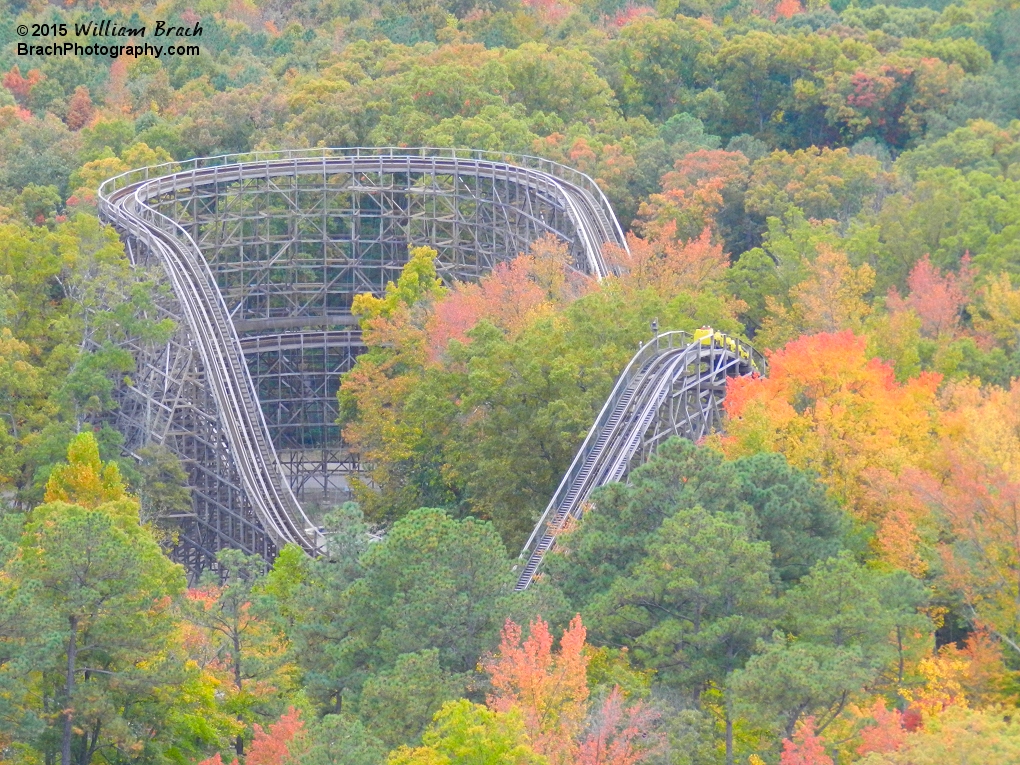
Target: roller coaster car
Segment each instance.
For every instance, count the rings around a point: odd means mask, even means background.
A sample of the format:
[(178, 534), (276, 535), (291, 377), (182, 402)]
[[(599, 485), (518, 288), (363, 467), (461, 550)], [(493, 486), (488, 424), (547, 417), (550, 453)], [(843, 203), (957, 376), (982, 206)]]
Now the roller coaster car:
[(750, 361), (750, 354), (748, 350), (734, 338), (724, 333), (713, 330), (711, 327), (703, 326), (694, 332), (693, 336), (694, 340), (704, 346), (715, 344), (719, 347), (730, 351), (735, 355), (744, 360)]

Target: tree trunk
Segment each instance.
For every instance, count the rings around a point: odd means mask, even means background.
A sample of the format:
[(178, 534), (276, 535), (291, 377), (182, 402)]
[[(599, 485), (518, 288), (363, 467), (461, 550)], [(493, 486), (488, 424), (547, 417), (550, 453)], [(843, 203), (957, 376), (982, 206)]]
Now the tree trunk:
[[(44, 765), (54, 765), (55, 761), (55, 751), (51, 744), (47, 743), (44, 754)], [(49, 695), (44, 691), (42, 698), (43, 710), (44, 718), (47, 718), (50, 710), (49, 705)]]
[(724, 710), (725, 720), (725, 759), (726, 765), (734, 765), (734, 754), (733, 750), (734, 738), (734, 734), (732, 717), (728, 708)]
[[(240, 637), (238, 631), (235, 629), (232, 636), (234, 651), (234, 677), (236, 689), (239, 693), (242, 691), (241, 656), (241, 652)], [(244, 748), (243, 733), (238, 735), (235, 741), (235, 751), (239, 759), (244, 755)], [(243, 722), (241, 716), (238, 714), (238, 721)]]
[(73, 698), (76, 666), (77, 632), (77, 616), (69, 616), (70, 630), (67, 653), (67, 667), (64, 708), (62, 713), (64, 720), (62, 742), (61, 765), (71, 765), (71, 746), (73, 713), (71, 707)]

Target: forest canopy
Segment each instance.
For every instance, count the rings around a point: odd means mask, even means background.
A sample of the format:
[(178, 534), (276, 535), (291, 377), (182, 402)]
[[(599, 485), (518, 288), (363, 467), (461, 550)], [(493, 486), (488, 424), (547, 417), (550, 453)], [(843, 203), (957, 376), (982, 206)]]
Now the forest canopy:
[[(10, 0), (0, 7), (0, 713), (0, 758), (26, 765), (190, 764), (289, 765), (819, 765), (1020, 761), (1020, 115), (1020, 7), (1010, 0), (657, 0), (168, 0), (159, 3)], [(339, 146), (436, 146), (542, 156), (588, 173), (606, 194), (627, 233), (628, 248), (606, 247), (615, 274), (599, 282), (572, 269), (565, 243), (547, 236), (473, 283), (441, 281), (432, 249), (412, 241), (407, 265), (384, 295), (358, 295), (353, 307), (368, 349), (341, 381), (338, 403), (345, 442), (366, 469), (350, 501), (325, 513), (326, 554), (315, 560), (288, 546), (271, 562), (225, 549), (215, 571), (191, 577), (172, 558), (174, 518), (191, 507), (185, 466), (160, 446), (122, 457), (116, 391), (137, 372), (127, 338), (164, 342), (176, 328), (154, 309), (164, 290), (155, 275), (130, 266), (118, 233), (98, 220), (98, 184), (130, 168), (219, 154)], [(724, 429), (698, 443), (670, 440), (624, 482), (600, 488), (583, 518), (561, 535), (532, 588), (515, 594), (512, 564), (624, 366), (656, 322), (661, 331), (711, 328), (748, 339), (769, 357), (769, 373), (728, 383)], [(201, 55), (174, 57), (17, 56), (18, 24), (98, 22), (202, 26)]]

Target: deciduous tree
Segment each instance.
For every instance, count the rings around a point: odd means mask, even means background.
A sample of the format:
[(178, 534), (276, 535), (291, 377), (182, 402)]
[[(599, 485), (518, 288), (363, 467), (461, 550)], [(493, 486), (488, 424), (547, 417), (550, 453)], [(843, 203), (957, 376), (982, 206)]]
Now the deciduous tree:
[(935, 391), (939, 377), (927, 373), (898, 384), (891, 366), (866, 356), (866, 339), (846, 331), (834, 334), (818, 334), (799, 338), (771, 356), (768, 378), (741, 378), (729, 382), (725, 406), (729, 419), (723, 445), (732, 456), (765, 450), (782, 452), (793, 465), (817, 471), (836, 496), (849, 502), (851, 510), (865, 511), (863, 475), (870, 469), (880, 467), (896, 471), (912, 465), (924, 465), (932, 452), (931, 435), (936, 422)]
[(504, 713), (516, 708), (520, 711), (534, 747), (554, 765), (568, 765), (576, 760), (577, 744), (587, 710), (588, 689), (587, 678), (587, 657), (584, 653), (586, 631), (578, 614), (562, 635), (558, 651), (553, 651), (553, 639), (545, 621), (539, 618), (531, 623), (528, 637), (522, 641), (522, 629), (509, 619), (503, 627), (501, 641), (497, 654), (485, 663), (494, 691), (488, 698), (490, 708)]

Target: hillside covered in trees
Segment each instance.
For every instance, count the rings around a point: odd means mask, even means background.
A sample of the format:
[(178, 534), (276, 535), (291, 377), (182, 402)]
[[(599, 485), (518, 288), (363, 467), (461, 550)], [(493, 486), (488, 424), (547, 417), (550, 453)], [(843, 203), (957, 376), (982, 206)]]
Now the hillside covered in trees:
[[(1020, 8), (1014, 0), (779, 0), (479, 0), (169, 0), (160, 3), (3, 0), (0, 28), (0, 758), (21, 765), (287, 765), (907, 765), (1020, 762), (1020, 303)], [(157, 287), (132, 273), (117, 234), (97, 219), (98, 183), (131, 167), (262, 149), (360, 145), (460, 147), (545, 157), (584, 171), (599, 183), (628, 231), (629, 249), (606, 248), (620, 274), (597, 282), (571, 270), (563, 243), (547, 238), (475, 283), (442, 284), (429, 249), (419, 246), (385, 296), (361, 295), (354, 305), (369, 348), (343, 380), (338, 398), (345, 441), (370, 472), (351, 501), (325, 515), (328, 554), (315, 561), (287, 546), (272, 566), (236, 551), (220, 552), (220, 571), (192, 582), (171, 558), (175, 516), (191, 506), (182, 465), (158, 447), (127, 461), (112, 422), (116, 385), (135, 371), (125, 337), (167, 338), (174, 327), (152, 319)], [(769, 355), (769, 376), (736, 379), (728, 386), (725, 430), (696, 444), (673, 439), (623, 483), (599, 489), (591, 512), (561, 536), (531, 589), (513, 593), (513, 560), (653, 318), (663, 330), (709, 327), (746, 338)], [(17, 56), (18, 25), (91, 20), (203, 27), (197, 57)]]

